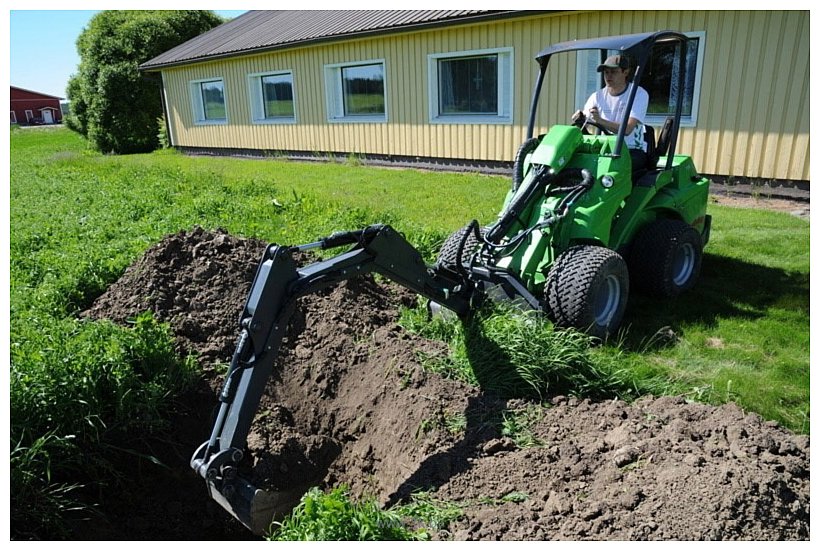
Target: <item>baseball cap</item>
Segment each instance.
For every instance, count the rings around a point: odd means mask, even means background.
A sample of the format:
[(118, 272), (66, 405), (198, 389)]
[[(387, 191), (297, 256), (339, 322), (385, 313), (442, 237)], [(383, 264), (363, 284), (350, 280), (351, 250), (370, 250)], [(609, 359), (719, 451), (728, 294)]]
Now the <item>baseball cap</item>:
[(624, 69), (629, 68), (630, 65), (628, 57), (624, 55), (614, 55), (608, 57), (603, 63), (597, 66), (597, 72), (601, 72), (605, 68), (619, 68)]

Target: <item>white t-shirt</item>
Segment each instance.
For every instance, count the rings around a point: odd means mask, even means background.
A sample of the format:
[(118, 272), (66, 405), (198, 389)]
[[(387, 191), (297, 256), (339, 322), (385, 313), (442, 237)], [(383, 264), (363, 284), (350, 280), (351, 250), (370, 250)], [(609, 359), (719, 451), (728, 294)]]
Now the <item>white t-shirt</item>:
[[(620, 95), (614, 96), (608, 93), (606, 88), (599, 90), (591, 95), (583, 107), (584, 114), (588, 117), (590, 108), (597, 106), (601, 117), (607, 120), (620, 123), (623, 118), (632, 84), (631, 82)], [(643, 122), (646, 116), (649, 101), (648, 94), (642, 87), (638, 87), (629, 117), (640, 120), (631, 134), (625, 136), (625, 142), (628, 148), (646, 151), (647, 147), (644, 137), (644, 126)]]

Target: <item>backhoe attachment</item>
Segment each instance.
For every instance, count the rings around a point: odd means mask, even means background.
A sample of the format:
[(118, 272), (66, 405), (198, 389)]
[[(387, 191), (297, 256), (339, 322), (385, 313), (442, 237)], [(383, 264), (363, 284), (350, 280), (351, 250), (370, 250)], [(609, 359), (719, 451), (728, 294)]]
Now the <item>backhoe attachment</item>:
[[(239, 464), (247, 451), (247, 437), (266, 384), (271, 373), (290, 319), (296, 308), (297, 299), (333, 284), (370, 272), (377, 272), (423, 296), (463, 316), (469, 313), (474, 286), (470, 281), (455, 274), (426, 265), (418, 252), (403, 236), (387, 225), (374, 225), (358, 231), (337, 233), (313, 243), (291, 247), (272, 245), (267, 248), (259, 265), (240, 319), (240, 334), (219, 399), (221, 405), (209, 439), (198, 448), (191, 460), (191, 467), (205, 479), (210, 496), (257, 535), (265, 533), (274, 518), (288, 512), (301, 496), (302, 490), (279, 492), (260, 489), (239, 476)], [(299, 269), (293, 256), (296, 252), (312, 249), (327, 249), (352, 244), (347, 252)]]

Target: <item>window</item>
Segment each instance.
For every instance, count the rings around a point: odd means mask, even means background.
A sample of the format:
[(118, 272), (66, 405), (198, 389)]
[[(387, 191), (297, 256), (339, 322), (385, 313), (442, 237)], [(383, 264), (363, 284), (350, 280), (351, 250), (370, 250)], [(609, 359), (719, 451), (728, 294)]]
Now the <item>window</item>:
[(29, 122), (30, 122), (34, 119), (34, 115), (32, 110), (27, 110), (29, 109), (25, 110), (26, 121)]
[(429, 91), (430, 98), (429, 113), (431, 122), (446, 123), (511, 123), (513, 103), (513, 48), (482, 50), (428, 55)]
[(215, 78), (213, 79), (204, 79), (191, 82), (191, 93), (194, 118), (194, 122), (198, 124), (227, 124), (227, 114), (223, 80)]
[(354, 122), (383, 122), (387, 120), (385, 85), (385, 66), (383, 60), (356, 63), (338, 64), (325, 66), (327, 104), (329, 121)]
[(683, 89), (679, 90), (678, 80), (672, 76), (677, 74), (680, 61), (679, 44), (659, 44), (654, 47), (642, 80), (642, 85), (649, 94), (650, 100), (647, 122), (651, 124), (661, 124), (669, 116), (674, 115), (679, 94), (683, 93), (682, 122), (692, 126), (696, 123), (703, 52), (703, 43), (705, 39), (705, 33), (687, 33), (689, 39), (686, 45), (686, 52)]
[(295, 104), (293, 82), (293, 74), (289, 71), (280, 72), (252, 74), (248, 76), (251, 104), (252, 121), (258, 123), (296, 123)]
[[(641, 86), (646, 89), (649, 95), (649, 106), (646, 123), (655, 126), (660, 126), (668, 116), (673, 115), (679, 91), (677, 80), (671, 77), (677, 73), (678, 57), (677, 53), (678, 43), (674, 44), (659, 44), (654, 47), (641, 79)], [(683, 108), (680, 126), (696, 126), (705, 44), (705, 31), (683, 33), (690, 37), (686, 45), (685, 76), (683, 90)], [(599, 51), (579, 51), (578, 56), (578, 64), (576, 72), (576, 108), (582, 107), (590, 94), (604, 86), (601, 75), (595, 70), (600, 62)], [(617, 51), (609, 51), (607, 55), (614, 55)]]
[(10, 121), (12, 124), (16, 124), (17, 122), (16, 114), (15, 111), (11, 110), (10, 113)]

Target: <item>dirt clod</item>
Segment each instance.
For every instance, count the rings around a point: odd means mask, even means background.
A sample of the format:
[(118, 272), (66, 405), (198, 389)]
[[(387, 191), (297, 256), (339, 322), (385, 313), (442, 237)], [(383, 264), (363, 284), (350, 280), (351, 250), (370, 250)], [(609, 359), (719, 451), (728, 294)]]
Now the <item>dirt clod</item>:
[[(409, 334), (396, 324), (400, 305), (413, 305), (416, 297), (400, 288), (363, 276), (301, 299), (249, 436), (250, 473), (257, 483), (281, 490), (306, 484), (347, 485), (355, 496), (374, 496), (387, 506), (408, 499), (415, 490), (432, 490), (434, 498), (459, 503), (465, 514), (434, 537), (464, 540), (605, 539), (748, 540), (809, 539), (809, 441), (732, 404), (716, 407), (689, 402), (680, 397), (645, 397), (632, 404), (554, 396), (533, 430), (538, 447), (520, 448), (488, 419), (499, 418), (503, 411), (528, 406), (520, 400), (508, 401), (423, 370), (418, 355), (445, 354), (444, 346)], [(180, 352), (194, 353), (205, 368), (205, 383), (215, 405), (223, 371), (218, 365), (228, 361), (235, 345), (239, 316), (265, 244), (197, 229), (168, 236), (136, 262), (87, 312), (89, 316), (123, 321), (147, 309), (172, 326)], [(152, 480), (144, 495), (167, 494), (144, 505), (144, 515), (154, 515), (142, 534), (126, 528), (138, 505), (110, 509), (128, 511), (109, 520), (123, 523), (115, 533), (131, 539), (155, 537), (157, 527), (173, 522), (212, 527), (207, 537), (215, 540), (214, 527), (225, 526), (224, 539), (236, 538), (236, 522), (210, 503), (203, 486), (187, 465), (187, 456), (209, 435), (212, 419), (200, 394), (187, 411), (197, 418), (179, 422), (173, 438), (185, 449), (168, 459), (175, 483)], [(167, 537), (196, 539), (195, 531), (165, 527)], [(453, 430), (447, 419), (466, 418), (466, 428)]]

